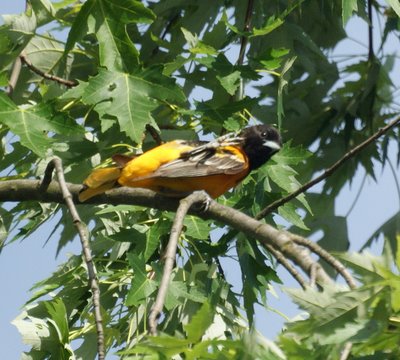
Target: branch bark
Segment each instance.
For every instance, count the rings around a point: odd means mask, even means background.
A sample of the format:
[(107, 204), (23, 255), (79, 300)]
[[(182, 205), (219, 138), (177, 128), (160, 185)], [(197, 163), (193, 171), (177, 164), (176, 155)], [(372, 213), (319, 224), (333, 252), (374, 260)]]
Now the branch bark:
[(58, 76), (46, 73), (40, 69), (35, 66), (27, 57), (26, 55), (22, 53), (19, 57), (23, 64), (25, 64), (31, 71), (44, 78), (58, 83), (64, 85), (68, 87), (73, 87), (78, 85), (78, 82), (69, 80), (59, 77)]
[(209, 197), (205, 192), (199, 191), (193, 193), (180, 201), (179, 204), (170, 233), (170, 236), (165, 255), (165, 262), (161, 281), (155, 302), (152, 307), (149, 316), (149, 328), (150, 332), (154, 337), (157, 333), (157, 326), (159, 315), (161, 314), (165, 301), (168, 290), (169, 283), (172, 271), (174, 266), (176, 255), (179, 238), (182, 231), (184, 219), (193, 204), (201, 202), (207, 202), (208, 204)]
[[(249, 32), (251, 27), (252, 15), (254, 7), (254, 0), (248, 0), (245, 18), (243, 31), (245, 32)], [(241, 36), (240, 46), (239, 57), (238, 55), (237, 65), (243, 65), (245, 52), (248, 42), (248, 38), (245, 34)]]
[[(316, 275), (316, 282), (320, 285), (333, 283), (333, 281), (318, 263), (312, 257), (308, 250), (294, 242), (294, 238), (299, 236), (282, 230), (278, 230), (269, 224), (265, 224), (239, 211), (220, 204), (211, 199), (207, 210), (201, 211), (192, 206), (188, 213), (203, 218), (216, 220), (244, 233), (249, 237), (259, 241), (261, 245), (267, 248), (271, 245), (301, 268), (305, 273), (309, 274), (314, 270)], [(103, 194), (90, 199), (84, 204), (128, 204), (156, 208), (161, 210), (176, 211), (179, 201), (178, 199), (169, 198), (145, 189), (121, 187), (109, 191)], [(10, 180), (0, 182), (0, 201), (23, 201), (34, 200), (45, 202), (63, 203), (63, 199), (57, 182), (51, 182), (46, 192), (39, 192), (40, 180)], [(83, 185), (67, 184), (68, 188), (72, 195), (74, 202), (78, 204), (78, 193)]]
[(17, 57), (13, 65), (12, 71), (11, 73), (7, 91), (8, 96), (10, 96), (11, 97), (13, 93), (19, 78), (21, 72), (22, 64), (20, 57)]

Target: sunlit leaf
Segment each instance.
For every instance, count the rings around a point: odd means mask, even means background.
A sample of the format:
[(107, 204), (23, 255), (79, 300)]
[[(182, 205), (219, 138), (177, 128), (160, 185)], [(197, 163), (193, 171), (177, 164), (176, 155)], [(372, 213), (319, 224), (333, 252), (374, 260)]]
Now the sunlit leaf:
[(65, 97), (72, 96), (81, 90), (83, 102), (90, 105), (96, 105), (95, 108), (101, 117), (105, 120), (111, 117), (117, 119), (121, 129), (136, 143), (141, 143), (143, 133), (147, 124), (152, 124), (156, 126), (152, 113), (163, 101), (180, 102), (184, 101), (185, 97), (177, 85), (170, 79), (161, 75), (161, 68), (157, 67), (133, 74), (108, 71), (104, 69), (100, 69), (99, 74), (89, 80), (88, 84), (83, 84), (65, 95)]
[(14, 134), (18, 135), (22, 144), (39, 156), (44, 157), (47, 151), (51, 149), (54, 139), (50, 136), (51, 132), (62, 133), (66, 135), (73, 133), (82, 133), (81, 128), (73, 123), (70, 119), (54, 112), (51, 106), (47, 105), (40, 105), (24, 108), (19, 108), (5, 95), (0, 93), (0, 123), (7, 125)]

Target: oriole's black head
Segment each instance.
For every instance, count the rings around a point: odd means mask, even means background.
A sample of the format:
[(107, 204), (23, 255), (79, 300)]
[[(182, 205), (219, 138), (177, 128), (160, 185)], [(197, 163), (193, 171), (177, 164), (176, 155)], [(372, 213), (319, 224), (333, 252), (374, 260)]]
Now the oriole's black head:
[(246, 128), (241, 132), (240, 136), (243, 137), (244, 141), (243, 149), (249, 159), (250, 169), (251, 170), (257, 169), (270, 159), (273, 154), (280, 150), (281, 146), (282, 146), (281, 137), (278, 131), (270, 125), (258, 125)]

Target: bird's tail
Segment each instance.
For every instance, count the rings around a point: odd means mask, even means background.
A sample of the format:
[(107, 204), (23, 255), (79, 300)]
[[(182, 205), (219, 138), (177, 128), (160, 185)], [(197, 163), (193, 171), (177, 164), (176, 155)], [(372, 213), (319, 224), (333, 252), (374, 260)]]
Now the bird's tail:
[(101, 194), (117, 185), (117, 181), (121, 173), (121, 168), (117, 167), (112, 167), (110, 168), (102, 168), (94, 170), (85, 180), (83, 189), (79, 192), (79, 201), (83, 202), (96, 195)]

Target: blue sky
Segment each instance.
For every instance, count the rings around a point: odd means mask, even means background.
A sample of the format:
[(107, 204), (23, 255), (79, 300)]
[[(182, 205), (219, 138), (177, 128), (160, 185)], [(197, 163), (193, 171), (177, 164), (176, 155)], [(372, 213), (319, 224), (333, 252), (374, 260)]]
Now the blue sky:
[[(47, 277), (55, 270), (57, 265), (65, 261), (69, 253), (80, 253), (80, 245), (78, 239), (65, 247), (56, 260), (55, 257), (58, 240), (58, 233), (54, 234), (44, 247), (45, 240), (54, 227), (54, 223), (48, 223), (32, 236), (22, 242), (16, 242), (2, 250), (0, 261), (0, 275), (3, 286), (2, 297), (2, 310), (0, 314), (0, 332), (3, 344), (1, 354), (3, 359), (15, 359), (20, 357), (21, 351), (28, 348), (23, 345), (17, 329), (10, 323), (20, 312), (23, 305), (30, 297), (29, 289), (34, 283)], [(349, 232), (352, 246), (351, 250), (357, 250), (379, 225), (399, 211), (400, 204), (395, 185), (394, 176), (388, 165), (383, 170), (378, 163), (376, 169), (378, 184), (368, 177), (358, 202), (348, 217)], [(257, 313), (256, 323), (261, 331), (267, 336), (273, 338), (282, 326), (284, 321), (282, 317), (272, 312), (267, 312), (262, 309)], [(337, 214), (342, 215), (346, 214), (354, 200), (364, 176), (364, 172), (359, 170), (357, 176), (351, 185), (346, 186), (341, 193), (337, 201)], [(270, 295), (270, 305), (290, 316), (294, 316), (298, 312), (283, 293), (278, 292), (281, 298), (275, 299)], [(366, 25), (363, 21), (355, 19), (349, 22), (347, 30), (355, 38), (365, 44)], [(0, 5), (0, 14), (17, 13), (23, 11), (26, 2), (22, 0), (2, 1)], [(353, 51), (365, 52), (365, 48), (354, 41), (341, 44), (335, 51), (339, 54), (347, 54)], [(282, 270), (280, 274), (286, 286), (297, 286), (291, 278)], [(390, 157), (395, 165), (397, 149), (393, 143), (390, 149)], [(226, 262), (226, 271), (228, 279), (236, 276), (236, 271), (230, 272), (230, 264)], [(393, 40), (393, 52), (399, 53), (399, 43)], [(373, 247), (374, 252), (380, 252), (381, 243)], [(399, 70), (397, 65), (396, 72)]]

